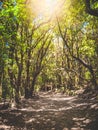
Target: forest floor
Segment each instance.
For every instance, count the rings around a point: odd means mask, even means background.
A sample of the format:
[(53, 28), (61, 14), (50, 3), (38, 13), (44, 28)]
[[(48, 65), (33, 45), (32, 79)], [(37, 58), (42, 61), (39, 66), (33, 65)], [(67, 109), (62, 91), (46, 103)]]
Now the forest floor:
[(27, 99), (29, 100), (23, 99), (21, 100), (21, 104), (16, 109), (15, 107), (4, 110), (0, 110), (0, 130), (98, 130), (98, 99), (93, 97), (89, 99), (85, 98), (81, 98), (77, 96), (67, 96), (63, 94), (59, 93), (45, 92), (47, 93), (43, 92), (38, 94), (40, 95), (38, 96), (36, 96), (32, 99)]

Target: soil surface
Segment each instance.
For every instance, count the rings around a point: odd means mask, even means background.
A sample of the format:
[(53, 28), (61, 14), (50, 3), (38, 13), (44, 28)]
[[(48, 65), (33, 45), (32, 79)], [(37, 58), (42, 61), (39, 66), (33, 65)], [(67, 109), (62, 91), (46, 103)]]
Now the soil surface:
[(63, 94), (59, 93), (54, 93), (49, 92), (45, 93), (39, 93), (39, 96), (36, 96), (32, 99), (27, 99), (29, 100), (23, 99), (22, 98), (21, 103), (17, 108), (13, 106), (14, 107), (4, 110), (0, 110), (0, 130), (98, 130), (98, 102), (97, 98), (85, 99), (80, 98), (76, 96), (67, 96)]

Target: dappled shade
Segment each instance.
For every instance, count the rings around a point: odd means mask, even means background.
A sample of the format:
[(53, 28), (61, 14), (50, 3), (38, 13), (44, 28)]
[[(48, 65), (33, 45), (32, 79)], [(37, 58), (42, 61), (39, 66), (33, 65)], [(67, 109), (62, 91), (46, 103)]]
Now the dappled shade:
[(7, 110), (2, 110), (0, 113), (1, 116), (0, 121), (1, 122), (0, 129), (1, 127), (4, 128), (11, 128), (11, 127), (16, 130), (16, 129), (20, 128), (25, 129), (44, 130), (86, 130), (91, 129), (96, 130), (97, 126), (97, 121), (98, 112), (97, 114), (98, 106), (97, 101), (96, 103), (91, 100), (88, 101), (90, 102), (85, 103), (85, 100), (81, 99), (79, 99), (75, 96), (76, 97), (71, 97), (60, 94), (61, 93), (56, 94), (40, 93), (40, 95), (39, 99), (33, 99), (25, 100), (27, 99), (22, 99), (21, 103), (21, 107)]
[(98, 130), (98, 0), (0, 0), (0, 129), (22, 130), (90, 130)]

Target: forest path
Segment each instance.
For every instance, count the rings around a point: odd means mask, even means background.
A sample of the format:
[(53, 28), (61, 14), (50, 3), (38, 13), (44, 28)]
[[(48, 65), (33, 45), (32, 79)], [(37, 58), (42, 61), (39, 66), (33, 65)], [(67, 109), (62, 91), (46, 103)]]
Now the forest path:
[(27, 99), (22, 99), (21, 103), (19, 108), (16, 109), (16, 108), (5, 110), (0, 111), (0, 130), (98, 130), (98, 101), (93, 99), (85, 100), (87, 99), (81, 99), (76, 96), (66, 96), (62, 94), (58, 93), (52, 94), (54, 93), (40, 93), (38, 98), (37, 95), (34, 99), (30, 99), (26, 100)]

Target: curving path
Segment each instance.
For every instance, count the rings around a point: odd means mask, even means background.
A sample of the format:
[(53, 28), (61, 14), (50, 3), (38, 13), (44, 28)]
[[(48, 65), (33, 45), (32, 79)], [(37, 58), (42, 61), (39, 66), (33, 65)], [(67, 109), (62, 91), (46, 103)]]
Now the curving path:
[(48, 92), (49, 93), (40, 93), (39, 96), (36, 96), (32, 99), (27, 99), (29, 100), (23, 99), (22, 100), (20, 106), (17, 107), (19, 108), (14, 108), (0, 111), (0, 130), (98, 130), (98, 101), (93, 99), (85, 100), (87, 99), (81, 99), (76, 96), (72, 97), (66, 96), (62, 94), (58, 93), (53, 94)]

